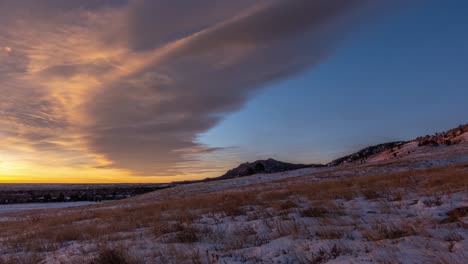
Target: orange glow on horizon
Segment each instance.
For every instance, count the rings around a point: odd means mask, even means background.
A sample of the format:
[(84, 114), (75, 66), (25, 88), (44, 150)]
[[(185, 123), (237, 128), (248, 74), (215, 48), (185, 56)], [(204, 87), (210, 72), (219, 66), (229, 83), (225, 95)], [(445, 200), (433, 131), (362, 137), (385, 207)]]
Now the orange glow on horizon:
[(79, 183), (83, 184), (87, 183), (91, 184), (108, 183), (169, 183), (174, 181), (195, 180), (219, 176), (229, 167), (222, 168), (218, 171), (201, 172), (190, 174), (147, 176), (136, 175), (129, 171), (115, 168), (105, 168), (110, 162), (101, 157), (96, 158), (104, 168), (99, 168), (86, 165), (82, 165), (74, 167), (57, 165), (53, 166), (46, 164), (42, 165), (35, 161), (30, 162), (17, 156), (0, 151), (0, 184), (27, 183), (62, 183), (66, 184)]
[(79, 183), (83, 184), (116, 183), (169, 183), (175, 181), (194, 180), (207, 178), (208, 177), (219, 176), (219, 174), (211, 175), (200, 174), (196, 175), (179, 175), (157, 176), (137, 176), (125, 171), (120, 171), (117, 169), (84, 169), (58, 168), (42, 168), (14, 166), (10, 168), (6, 168), (3, 164), (0, 168), (0, 184), (27, 183), (61, 183), (68, 184)]

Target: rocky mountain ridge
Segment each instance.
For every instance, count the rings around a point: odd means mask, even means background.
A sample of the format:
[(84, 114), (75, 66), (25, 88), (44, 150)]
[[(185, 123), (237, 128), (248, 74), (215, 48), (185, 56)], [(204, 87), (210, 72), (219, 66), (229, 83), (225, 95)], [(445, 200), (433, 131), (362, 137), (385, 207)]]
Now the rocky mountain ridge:
[(361, 164), (376, 161), (388, 160), (388, 159), (401, 157), (413, 153), (423, 147), (429, 147), (426, 151), (430, 151), (430, 147), (448, 146), (459, 144), (463, 142), (468, 142), (468, 124), (464, 125), (461, 125), (456, 128), (451, 129), (445, 132), (437, 133), (420, 137), (410, 141), (400, 141), (385, 143), (364, 148), (354, 153), (335, 160), (327, 164), (327, 166), (338, 166), (348, 164)]

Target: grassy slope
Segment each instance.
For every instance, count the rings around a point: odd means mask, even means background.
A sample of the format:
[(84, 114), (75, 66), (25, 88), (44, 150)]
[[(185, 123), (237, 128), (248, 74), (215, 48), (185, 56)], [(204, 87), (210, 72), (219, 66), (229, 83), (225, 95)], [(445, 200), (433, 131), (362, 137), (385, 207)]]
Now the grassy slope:
[(242, 179), (183, 186), (160, 191), (127, 200), (80, 208), (26, 212), (0, 216), (0, 252), (5, 263), (36, 263), (41, 260), (50, 263), (112, 263), (112, 259), (120, 259), (122, 263), (215, 263), (219, 261), (236, 262), (321, 263), (329, 262), (386, 263), (459, 263), (467, 257), (468, 236), (466, 211), (468, 192), (468, 162), (425, 169), (411, 169), (410, 164), (417, 164), (412, 160), (402, 160), (397, 162), (331, 169), (316, 170), (313, 174), (294, 176), (257, 175)]

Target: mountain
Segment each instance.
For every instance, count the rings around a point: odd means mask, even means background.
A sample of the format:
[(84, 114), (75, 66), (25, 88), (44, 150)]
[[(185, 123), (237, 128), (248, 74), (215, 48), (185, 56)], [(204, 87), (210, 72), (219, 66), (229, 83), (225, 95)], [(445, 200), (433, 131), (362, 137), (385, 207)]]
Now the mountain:
[(240, 164), (239, 166), (228, 171), (224, 175), (217, 177), (212, 178), (208, 178), (201, 180), (193, 180), (179, 181), (171, 182), (174, 184), (189, 184), (203, 182), (208, 182), (221, 180), (230, 179), (241, 177), (248, 176), (259, 173), (273, 173), (313, 167), (325, 167), (325, 165), (319, 164), (295, 164), (278, 161), (274, 159), (270, 158), (266, 160), (259, 160), (252, 162), (248, 162)]
[(270, 158), (266, 160), (258, 160), (254, 162), (247, 162), (242, 164), (235, 168), (230, 170), (222, 176), (215, 178), (218, 179), (230, 179), (240, 177), (247, 176), (259, 173), (270, 173), (281, 172), (298, 169), (312, 167), (319, 167), (324, 165), (311, 164), (313, 165), (298, 164), (294, 164), (278, 161)]
[(410, 155), (414, 153), (430, 153), (431, 148), (455, 145), (464, 142), (468, 142), (468, 124), (443, 132), (430, 135), (422, 136), (410, 141), (399, 141), (386, 143), (373, 146), (367, 147), (355, 153), (336, 159), (326, 165), (328, 166), (337, 166), (349, 164), (361, 164), (393, 159)]
[(409, 141), (395, 141), (367, 147), (351, 154), (334, 160), (325, 165), (317, 164), (294, 164), (278, 161), (273, 159), (259, 160), (252, 162), (248, 162), (241, 164), (237, 167), (228, 171), (224, 175), (213, 178), (207, 178), (203, 180), (186, 181), (172, 182), (175, 184), (184, 184), (222, 180), (226, 179), (230, 179), (247, 176), (259, 173), (274, 173), (312, 167), (329, 167), (370, 163), (400, 158), (412, 155), (430, 154), (432, 148), (438, 147), (455, 145), (464, 142), (468, 142), (468, 124), (466, 124), (450, 130), (432, 135), (428, 135)]

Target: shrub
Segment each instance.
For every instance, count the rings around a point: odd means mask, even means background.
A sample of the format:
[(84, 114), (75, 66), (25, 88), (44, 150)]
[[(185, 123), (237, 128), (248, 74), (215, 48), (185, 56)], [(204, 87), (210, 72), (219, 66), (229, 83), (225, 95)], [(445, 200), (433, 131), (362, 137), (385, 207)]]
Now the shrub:
[(297, 207), (297, 205), (294, 201), (290, 200), (288, 200), (286, 201), (281, 203), (280, 205), (280, 209), (282, 210), (286, 210), (292, 208)]
[(317, 229), (316, 234), (317, 236), (322, 239), (339, 239), (343, 237), (344, 233), (342, 230), (335, 229), (329, 228), (322, 228), (318, 230)]
[(123, 249), (124, 248), (111, 248), (103, 247), (105, 248), (101, 248), (96, 258), (89, 263), (92, 264), (134, 264), (139, 263), (139, 262), (135, 260), (131, 260), (129, 256), (127, 254)]
[(328, 210), (322, 207), (312, 207), (310, 208), (305, 209), (301, 211), (300, 210), (300, 215), (304, 217), (323, 217), (327, 212), (328, 214)]
[(393, 223), (386, 223), (382, 224), (373, 225), (371, 229), (366, 229), (361, 232), (364, 238), (365, 238), (369, 241), (374, 241), (386, 239), (395, 239), (404, 237), (409, 236), (416, 235), (417, 233), (414, 227), (408, 224), (402, 224), (398, 226)]
[(423, 201), (424, 205), (428, 207), (440, 206), (444, 203), (443, 202), (441, 197), (437, 197), (434, 199), (428, 199)]
[(198, 229), (190, 225), (191, 226), (188, 226), (182, 225), (183, 229), (176, 234), (177, 242), (182, 243), (194, 243), (198, 241), (199, 240), (198, 235)]
[(442, 223), (450, 223), (455, 222), (464, 217), (468, 215), (468, 207), (460, 207), (452, 210), (447, 213), (447, 217), (440, 222)]

